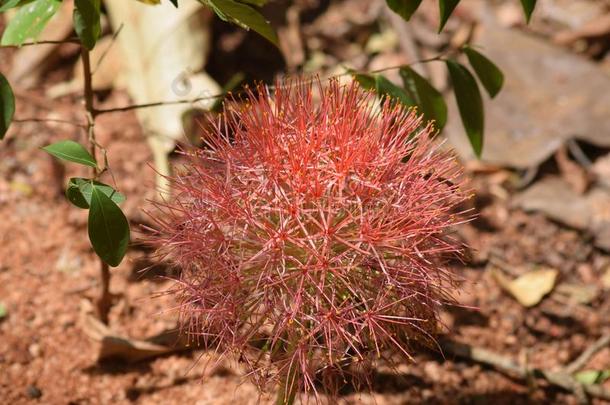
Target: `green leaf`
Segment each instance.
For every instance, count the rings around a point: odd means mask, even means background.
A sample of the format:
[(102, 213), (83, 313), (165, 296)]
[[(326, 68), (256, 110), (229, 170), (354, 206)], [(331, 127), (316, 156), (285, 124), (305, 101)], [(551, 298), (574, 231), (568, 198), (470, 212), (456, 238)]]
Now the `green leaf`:
[(4, 303), (0, 302), (0, 320), (6, 317), (8, 313), (8, 311)]
[(171, 3), (177, 8), (178, 8), (178, 0), (170, 0)]
[(375, 77), (371, 75), (358, 73), (354, 71), (350, 71), (350, 72), (355, 80), (360, 84), (360, 86), (367, 90), (377, 91), (376, 90), (376, 84)]
[(504, 82), (504, 76), (501, 70), (488, 58), (477, 51), (470, 47), (467, 46), (463, 49), (471, 65), (490, 97), (493, 98), (497, 95), (503, 86)]
[(422, 0), (386, 0), (388, 7), (393, 11), (401, 16), (404, 20), (409, 20), (411, 17), (421, 4)]
[(441, 93), (437, 90), (422, 76), (408, 66), (402, 66), (399, 71), (403, 81), (404, 85), (407, 90), (415, 100), (426, 120), (434, 120), (438, 130), (442, 130), (447, 122), (447, 106)]
[(83, 178), (70, 178), (66, 192), (66, 198), (74, 205), (80, 208), (87, 209), (90, 207), (91, 202), (92, 188), (95, 187), (102, 192), (117, 204), (119, 204), (125, 201), (125, 196), (112, 188), (111, 186), (94, 180)]
[(21, 7), (10, 21), (3, 34), (0, 44), (4, 46), (9, 45), (22, 45), (26, 40), (31, 39), (35, 40), (44, 28), (49, 20), (57, 11), (61, 4), (61, 0), (36, 0)]
[(277, 35), (267, 20), (256, 10), (250, 6), (233, 0), (202, 0), (210, 6), (221, 19), (233, 22), (241, 26), (246, 29), (252, 29), (275, 45), (279, 46)]
[(392, 99), (396, 100), (400, 102), (406, 106), (413, 106), (416, 104), (414, 100), (408, 96), (404, 90), (398, 86), (393, 83), (382, 75), (376, 75), (375, 78), (376, 90), (379, 95), (388, 97)]
[(587, 370), (581, 371), (575, 374), (574, 373), (574, 378), (580, 383), (584, 385), (589, 385), (600, 384), (609, 379), (610, 379), (610, 369), (608, 370)]
[(76, 142), (69, 140), (64, 141), (60, 141), (42, 148), (43, 150), (60, 159), (73, 162), (92, 167), (97, 167), (97, 162), (83, 146)]
[(441, 19), (439, 29), (439, 33), (441, 32), (448, 20), (455, 8), (458, 4), (460, 0), (439, 0), (439, 7)]
[(20, 6), (26, 3), (32, 1), (30, 0), (0, 0), (0, 12), (4, 12), (12, 8)]
[(82, 44), (89, 50), (93, 49), (102, 32), (100, 20), (100, 0), (75, 0), (75, 5), (73, 15), (74, 28)]
[(364, 74), (352, 72), (354, 78), (364, 89), (375, 91), (379, 96), (389, 98), (390, 100), (397, 101), (406, 106), (412, 106), (416, 105), (415, 101), (401, 88), (393, 83), (383, 76), (378, 74), (374, 75)]
[(536, 4), (536, 0), (521, 0), (522, 7), (525, 15), (526, 17), (526, 21), (529, 23), (531, 19), (531, 16), (535, 8)]
[(125, 255), (129, 243), (130, 233), (128, 221), (119, 207), (101, 190), (94, 184), (92, 189), (90, 209), (88, 219), (88, 230), (89, 238), (96, 254), (106, 263), (114, 267), (119, 265)]
[(268, 1), (269, 0), (238, 0), (239, 2), (253, 5), (259, 7), (261, 7), (265, 5)]
[(453, 84), (456, 99), (462, 122), (473, 149), (477, 157), (481, 156), (483, 144), (484, 120), (484, 115), (482, 98), (476, 81), (473, 75), (469, 72), (467, 68), (453, 60), (446, 60), (447, 67)]
[(6, 134), (13, 118), (15, 110), (15, 101), (13, 92), (6, 78), (0, 73), (0, 140), (2, 140)]

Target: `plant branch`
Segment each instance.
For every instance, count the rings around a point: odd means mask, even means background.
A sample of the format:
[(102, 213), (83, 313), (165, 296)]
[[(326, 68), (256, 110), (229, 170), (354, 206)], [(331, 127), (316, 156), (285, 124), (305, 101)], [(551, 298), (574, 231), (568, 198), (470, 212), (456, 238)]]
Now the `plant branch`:
[[(193, 104), (204, 101), (221, 98), (227, 95), (227, 92), (223, 92), (218, 94), (190, 99), (186, 99), (171, 101), (161, 101), (142, 104), (126, 105), (128, 106), (105, 109), (99, 109), (95, 110), (96, 116), (102, 114), (122, 112), (126, 112), (139, 109), (159, 107), (186, 104)], [(442, 61), (444, 53), (436, 56), (411, 63), (406, 65), (409, 66), (437, 61)], [(406, 64), (402, 64), (374, 70), (362, 73), (373, 74), (398, 69), (404, 66)], [(354, 74), (354, 72), (349, 71), (346, 72), (330, 76), (325, 79), (326, 80), (338, 78)], [(268, 86), (269, 89), (273, 89), (277, 86)]]
[(194, 104), (198, 102), (203, 101), (220, 98), (226, 95), (226, 93), (222, 93), (215, 95), (207, 96), (190, 99), (186, 99), (173, 101), (162, 101), (143, 104), (130, 105), (122, 107), (95, 110), (96, 115), (99, 115), (109, 113), (126, 112), (139, 109), (167, 106), (185, 104)]
[(295, 401), (298, 389), (298, 383), (299, 373), (296, 366), (291, 363), (285, 371), (282, 377), (280, 382), (276, 399), (275, 405), (293, 405)]
[[(406, 55), (409, 60), (421, 60), (420, 52), (415, 43), (411, 30), (411, 25), (400, 16), (387, 7), (384, 10), (385, 15), (394, 30), (398, 35), (398, 42), (402, 52)], [(420, 75), (424, 75), (424, 70), (418, 66), (414, 68)]]
[(13, 119), (12, 122), (15, 123), (26, 123), (30, 122), (51, 123), (56, 123), (68, 125), (86, 129), (88, 125), (84, 124), (75, 122), (67, 120), (60, 119), (40, 118), (23, 118), (19, 119)]
[(45, 45), (51, 44), (55, 45), (62, 44), (73, 44), (77, 45), (81, 42), (76, 38), (71, 38), (64, 40), (45, 40), (30, 42), (26, 42), (19, 45), (4, 45), (0, 46), (0, 48), (18, 48), (26, 46)]
[[(90, 150), (91, 155), (95, 158), (97, 153), (98, 145), (95, 134), (95, 122), (96, 112), (94, 106), (94, 94), (92, 84), (92, 75), (90, 57), (89, 51), (83, 46), (81, 49), (81, 55), (83, 63), (84, 83), (84, 94), (87, 124), (87, 133)], [(97, 305), (98, 315), (101, 321), (106, 324), (108, 323), (108, 314), (112, 304), (112, 296), (110, 292), (110, 274), (109, 265), (100, 258), (100, 294), (97, 301)], [(98, 177), (100, 173), (100, 169), (96, 167), (92, 169), (94, 177)]]
[[(469, 360), (473, 362), (492, 367), (503, 373), (520, 379), (527, 380), (533, 377), (544, 379), (550, 384), (563, 389), (572, 393), (578, 398), (581, 403), (586, 401), (588, 396), (610, 401), (610, 391), (597, 384), (593, 385), (585, 385), (578, 382), (571, 374), (569, 370), (571, 365), (559, 371), (553, 371), (542, 369), (525, 367), (518, 364), (512, 360), (501, 355), (485, 349), (472, 346), (465, 344), (447, 340), (440, 341), (440, 345), (445, 354), (449, 354)], [(582, 357), (591, 356), (595, 351), (599, 349), (601, 339), (590, 348), (585, 351), (577, 360), (577, 361)]]
[(121, 24), (117, 30), (113, 33), (112, 39), (110, 43), (103, 52), (99, 58), (94, 69), (92, 71), (92, 77), (96, 73), (109, 53), (113, 46), (115, 46), (116, 40), (118, 36), (121, 32), (124, 27), (124, 26), (123, 22)]
[(604, 348), (610, 344), (610, 334), (601, 337), (594, 343), (586, 349), (583, 353), (567, 366), (564, 369), (567, 373), (572, 374), (584, 367), (591, 357)]

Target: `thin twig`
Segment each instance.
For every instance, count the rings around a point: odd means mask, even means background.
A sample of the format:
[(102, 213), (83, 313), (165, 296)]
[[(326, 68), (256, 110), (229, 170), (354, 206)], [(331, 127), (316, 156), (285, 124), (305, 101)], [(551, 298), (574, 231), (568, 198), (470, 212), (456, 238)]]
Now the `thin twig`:
[(98, 143), (94, 138), (91, 142), (93, 142), (95, 146), (99, 149), (103, 156), (103, 158), (104, 166), (98, 172), (96, 176), (96, 178), (102, 177), (100, 176), (107, 171), (110, 175), (111, 176), (114, 188), (116, 189), (118, 188), (115, 176), (109, 164), (108, 157), (107, 149), (102, 145)]
[(574, 139), (570, 139), (566, 142), (568, 148), (570, 152), (574, 158), (582, 167), (586, 168), (590, 168), (593, 164), (591, 160), (585, 153), (578, 143)]
[(1, 45), (0, 48), (18, 48), (26, 46), (45, 45), (52, 44), (56, 45), (61, 44), (73, 44), (77, 45), (81, 42), (76, 38), (71, 38), (64, 40), (45, 40), (30, 42), (26, 42), (19, 45), (11, 45), (13, 44), (5, 45)]
[(172, 101), (164, 101), (148, 103), (144, 104), (130, 105), (122, 107), (113, 108), (105, 109), (99, 109), (95, 110), (96, 116), (102, 114), (122, 112), (126, 112), (138, 109), (151, 108), (156, 107), (176, 105), (185, 104), (194, 104), (202, 101), (220, 98), (227, 94), (223, 93), (221, 94), (194, 98), (192, 99), (187, 99)]
[(586, 349), (583, 353), (567, 366), (564, 369), (567, 373), (572, 374), (584, 367), (591, 357), (604, 348), (610, 345), (610, 334), (601, 337), (594, 343)]
[[(386, 7), (385, 10), (386, 17), (389, 21), (394, 30), (398, 35), (398, 39), (401, 50), (407, 57), (410, 60), (416, 61), (421, 59), (421, 55), (415, 43), (411, 30), (411, 26), (400, 16)], [(421, 75), (425, 74), (423, 67), (418, 66), (413, 69)]]
[(31, 122), (50, 123), (55, 123), (64, 124), (86, 129), (87, 125), (85, 124), (71, 121), (62, 119), (39, 118), (19, 118), (11, 120), (14, 123), (27, 123)]
[(510, 376), (525, 380), (532, 377), (540, 378), (545, 380), (550, 384), (570, 392), (577, 396), (581, 400), (583, 391), (589, 396), (610, 401), (610, 391), (599, 385), (584, 385), (578, 382), (566, 369), (559, 371), (552, 371), (541, 369), (523, 367), (512, 360), (501, 355), (485, 349), (472, 346), (465, 344), (447, 340), (439, 342), (444, 353), (467, 359), (471, 361), (492, 367), (501, 372)]
[(117, 38), (124, 26), (122, 22), (118, 29), (114, 32), (110, 43), (105, 50), (104, 50), (96, 64), (95, 68), (92, 71), (92, 77), (97, 72), (106, 57), (114, 45)]
[[(161, 101), (142, 104), (137, 104), (120, 107), (104, 109), (95, 109), (95, 115), (97, 116), (102, 114), (122, 112), (126, 112), (139, 109), (167, 106), (186, 104), (193, 104), (204, 101), (221, 98), (227, 95), (227, 92), (223, 92), (218, 94), (190, 99), (186, 99), (171, 101)], [(439, 54), (439, 55), (429, 58), (421, 60), (408, 64), (404, 64), (363, 72), (361, 73), (372, 74), (380, 73), (392, 70), (398, 69), (404, 66), (409, 66), (443, 60), (443, 54)], [(359, 72), (348, 71), (346, 72), (330, 76), (325, 79), (326, 80), (334, 79), (354, 74)], [(276, 88), (276, 86), (266, 86), (270, 89)]]

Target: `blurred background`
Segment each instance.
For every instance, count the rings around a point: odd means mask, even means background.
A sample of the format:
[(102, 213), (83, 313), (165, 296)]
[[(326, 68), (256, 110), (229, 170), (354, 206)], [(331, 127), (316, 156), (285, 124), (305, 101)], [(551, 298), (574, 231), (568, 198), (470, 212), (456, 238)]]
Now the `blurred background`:
[[(539, 0), (531, 22), (526, 25), (520, 1), (462, 0), (440, 35), (437, 2), (426, 0), (408, 23), (392, 12), (383, 0), (272, 0), (261, 10), (279, 35), (279, 48), (253, 32), (224, 22), (195, 1), (184, 0), (177, 11), (168, 1), (154, 7), (128, 0), (104, 0), (103, 36), (92, 52), (93, 84), (98, 108), (105, 109), (162, 101), (197, 101), (100, 115), (96, 123), (98, 142), (106, 148), (117, 188), (129, 198), (122, 206), (130, 221), (135, 241), (122, 265), (112, 270), (113, 305), (108, 326), (94, 320), (92, 303), (98, 287), (98, 264), (87, 239), (87, 212), (71, 208), (63, 196), (67, 177), (86, 176), (86, 168), (61, 165), (38, 148), (61, 139), (84, 140), (83, 79), (79, 47), (69, 43), (0, 49), (0, 70), (12, 84), (17, 103), (16, 118), (0, 148), (0, 403), (91, 404), (240, 404), (273, 403), (274, 395), (259, 394), (238, 365), (182, 343), (177, 334), (172, 300), (158, 293), (170, 288), (172, 271), (151, 258), (151, 252), (137, 244), (138, 232), (149, 222), (144, 211), (157, 196), (154, 187), (162, 185), (155, 171), (167, 173), (171, 164), (181, 161), (176, 147), (197, 143), (206, 123), (220, 108), (218, 93), (301, 73), (351, 80), (348, 69), (369, 73), (453, 52), (466, 43), (474, 44), (504, 72), (506, 86), (494, 100), (485, 97), (485, 143), (481, 160), (475, 159), (461, 124), (444, 63), (413, 64), (413, 68), (443, 92), (449, 105), (449, 123), (439, 136), (455, 149), (476, 196), (469, 203), (479, 216), (456, 229), (456, 235), (471, 247), (464, 262), (452, 264), (464, 280), (459, 307), (447, 309), (443, 316), (448, 335), (458, 342), (495, 352), (528, 369), (560, 370), (610, 332), (610, 27), (610, 0)], [(582, 394), (545, 381), (511, 376), (476, 359), (424, 350), (394, 372), (379, 364), (371, 393), (346, 389), (340, 403), (399, 404), (422, 403), (502, 404), (583, 402)], [(573, 372), (579, 382), (610, 388), (610, 347), (602, 345)], [(64, 0), (58, 13), (39, 38), (60, 41), (72, 37), (72, 0)], [(390, 69), (382, 72), (389, 80), (400, 84), (398, 71)], [(8, 22), (0, 20), (0, 33)]]

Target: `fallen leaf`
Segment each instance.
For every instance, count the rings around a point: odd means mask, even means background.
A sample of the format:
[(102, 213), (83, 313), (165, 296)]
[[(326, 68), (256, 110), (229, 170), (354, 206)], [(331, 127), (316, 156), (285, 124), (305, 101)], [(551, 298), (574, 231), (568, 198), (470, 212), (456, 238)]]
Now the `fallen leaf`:
[(159, 334), (144, 340), (133, 339), (119, 335), (112, 330), (91, 314), (85, 314), (82, 325), (83, 331), (92, 339), (101, 344), (98, 354), (98, 362), (110, 359), (117, 359), (132, 363), (167, 354), (188, 349), (186, 339), (181, 337), (178, 330), (165, 331)]
[(606, 187), (596, 186), (583, 195), (576, 194), (564, 179), (553, 176), (546, 176), (521, 193), (517, 194), (513, 200), (513, 205), (528, 212), (535, 211), (542, 213), (551, 219), (579, 230), (587, 230), (595, 237), (594, 242), (595, 246), (606, 251), (610, 251), (610, 192)]
[(207, 55), (210, 50), (212, 13), (199, 2), (194, 1), (186, 2), (177, 9), (169, 2), (163, 2), (157, 6), (151, 7), (135, 1), (115, 0), (105, 0), (105, 4), (111, 24), (115, 30), (122, 28), (116, 40), (124, 56), (123, 80), (134, 103), (139, 104), (185, 100), (203, 99), (196, 103), (178, 103), (155, 108), (138, 109), (136, 113), (141, 123), (152, 151), (157, 173), (157, 185), (160, 190), (166, 190), (168, 185), (165, 176), (169, 174), (168, 154), (173, 150), (178, 139), (184, 139), (184, 131), (182, 117), (186, 112), (195, 108), (206, 110), (213, 106), (215, 99), (211, 97), (220, 93), (221, 88), (203, 69), (207, 61)]
[(604, 14), (588, 22), (577, 29), (561, 31), (553, 37), (554, 42), (560, 45), (570, 45), (580, 40), (603, 37), (609, 33), (610, 33), (610, 14)]
[(526, 307), (531, 307), (537, 305), (549, 293), (554, 289), (558, 273), (556, 269), (545, 268), (528, 272), (512, 280), (498, 270), (492, 270), (492, 274), (500, 286), (509, 293), (522, 305)]
[[(551, 44), (546, 40), (516, 29), (501, 29), (497, 25), (484, 23), (477, 26), (475, 42), (504, 73), (506, 81), (502, 90), (494, 100), (484, 99), (486, 120), (485, 143), (482, 159), (486, 162), (524, 169), (538, 165), (546, 160), (566, 141), (573, 138), (601, 147), (610, 147), (610, 139), (607, 135), (610, 130), (610, 92), (603, 92), (598, 89), (610, 87), (610, 76), (595, 63), (573, 52)], [(449, 120), (445, 130), (449, 140), (463, 158), (470, 159), (474, 157), (460, 124), (456, 104), (449, 99)], [(531, 72), (545, 72), (532, 76)]]
[(538, 181), (526, 190), (516, 195), (513, 201), (514, 205), (528, 212), (534, 211), (541, 212), (551, 219), (580, 230), (586, 229), (589, 225), (591, 221), (591, 213), (586, 198), (577, 194), (566, 181), (558, 177), (552, 176), (548, 176)]

